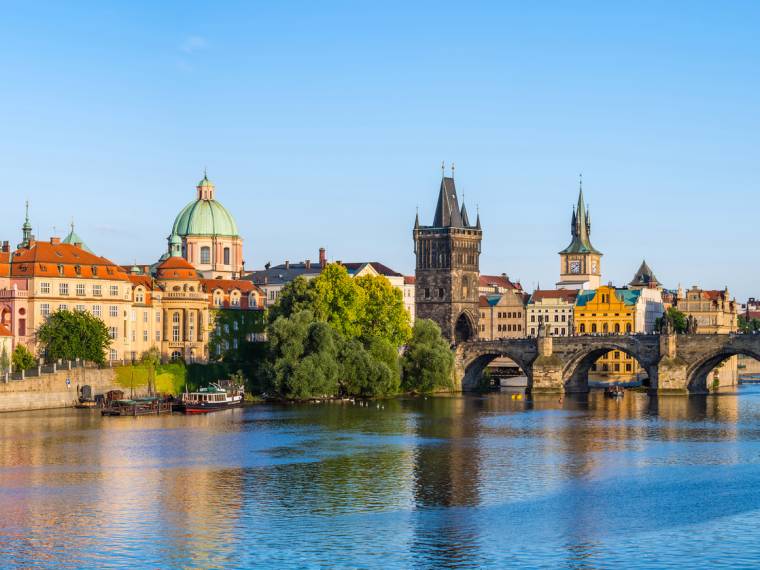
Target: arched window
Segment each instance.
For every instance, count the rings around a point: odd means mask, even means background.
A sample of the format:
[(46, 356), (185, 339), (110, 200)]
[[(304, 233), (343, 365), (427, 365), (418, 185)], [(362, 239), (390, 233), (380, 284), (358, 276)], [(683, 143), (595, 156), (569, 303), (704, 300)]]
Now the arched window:
[(591, 331), (592, 333), (596, 333), (597, 331), (597, 326), (595, 323), (591, 325)]
[(464, 276), (462, 280), (462, 287), (461, 285), (462, 297), (464, 299), (468, 299), (469, 291), (469, 281), (467, 276)]
[(180, 342), (180, 327), (179, 323), (180, 321), (180, 317), (178, 312), (174, 312), (172, 316), (172, 342)]
[(203, 246), (200, 250), (200, 263), (203, 264), (210, 264), (211, 251), (209, 246)]
[(614, 331), (615, 333), (619, 333), (621, 332), (620, 325), (621, 324), (617, 323), (614, 326)]
[(230, 264), (230, 248), (226, 246), (223, 250), (223, 262), (226, 266)]
[(586, 332), (585, 323), (584, 325), (583, 323), (579, 325), (579, 332), (584, 333)]
[(608, 333), (608, 325), (607, 323), (603, 323), (603, 333)]
[(632, 325), (629, 323), (627, 323), (626, 326), (626, 332), (629, 333), (632, 331)]
[(174, 361), (179, 360), (182, 356), (181, 352), (177, 350), (176, 350), (171, 353), (171, 360)]

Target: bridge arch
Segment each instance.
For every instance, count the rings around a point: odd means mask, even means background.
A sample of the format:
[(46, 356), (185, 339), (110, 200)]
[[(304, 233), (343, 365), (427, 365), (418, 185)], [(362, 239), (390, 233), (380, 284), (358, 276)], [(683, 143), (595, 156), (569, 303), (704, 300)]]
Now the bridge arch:
[(647, 375), (652, 389), (657, 389), (657, 354), (649, 354), (645, 347), (639, 345), (634, 337), (595, 337), (594, 342), (567, 357), (563, 370), (563, 383), (565, 392), (589, 392), (588, 374), (596, 361), (610, 351), (619, 351), (631, 357), (643, 368)]
[(458, 356), (461, 379), (461, 390), (470, 391), (477, 389), (483, 373), (487, 366), (496, 359), (502, 357), (508, 358), (517, 364), (526, 376), (529, 390), (532, 384), (532, 363), (536, 356), (536, 351), (532, 344), (526, 347), (523, 342), (495, 341), (479, 341), (463, 345), (462, 353)]
[(760, 361), (760, 347), (754, 348), (727, 344), (718, 350), (712, 352), (702, 357), (691, 365), (687, 371), (687, 388), (690, 393), (704, 393), (708, 392), (710, 387), (709, 376), (712, 371), (723, 362), (734, 356), (743, 355), (754, 359)]
[(475, 319), (466, 311), (461, 312), (456, 321), (454, 331), (455, 342), (459, 343), (474, 340), (477, 336), (477, 330), (475, 324)]

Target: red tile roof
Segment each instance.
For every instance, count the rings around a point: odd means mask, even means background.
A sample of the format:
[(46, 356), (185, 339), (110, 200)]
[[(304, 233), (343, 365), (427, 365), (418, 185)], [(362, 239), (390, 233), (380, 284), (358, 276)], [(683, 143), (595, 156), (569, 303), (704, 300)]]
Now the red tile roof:
[(225, 293), (229, 293), (236, 289), (244, 293), (249, 293), (253, 291), (263, 295), (261, 289), (250, 281), (246, 280), (216, 279), (202, 279), (201, 284), (207, 292), (211, 292), (216, 289), (222, 289)]
[(561, 299), (569, 303), (574, 302), (578, 294), (578, 290), (535, 290), (530, 298), (534, 301), (544, 299)]
[(407, 285), (414, 285), (416, 282), (416, 277), (414, 276), (404, 276), (404, 284)]
[(29, 247), (17, 249), (11, 257), (11, 275), (17, 277), (34, 277), (43, 276), (56, 277), (60, 276), (110, 280), (127, 280), (127, 274), (123, 269), (106, 258), (98, 256), (72, 244), (56, 243), (37, 241), (31, 243)]
[(480, 275), (479, 280), (479, 286), (482, 287), (496, 286), (500, 288), (523, 290), (520, 283), (514, 283), (505, 275)]

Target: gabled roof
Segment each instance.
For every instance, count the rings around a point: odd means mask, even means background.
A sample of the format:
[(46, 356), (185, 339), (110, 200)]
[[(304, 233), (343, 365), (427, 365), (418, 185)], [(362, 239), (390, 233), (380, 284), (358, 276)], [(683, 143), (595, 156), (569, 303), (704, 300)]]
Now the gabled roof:
[(568, 303), (574, 303), (578, 294), (578, 290), (566, 289), (560, 289), (556, 290), (538, 290), (534, 291), (530, 298), (531, 303), (546, 299), (560, 299)]
[(378, 274), (388, 277), (403, 277), (402, 274), (395, 271), (379, 262), (374, 261), (372, 262), (360, 262), (342, 263), (342, 264), (350, 274), (359, 270), (367, 265), (371, 266)]
[(243, 293), (247, 294), (253, 291), (263, 294), (259, 287), (252, 282), (248, 280), (216, 279), (202, 279), (201, 284), (205, 291), (211, 292), (217, 289), (221, 289), (228, 294), (236, 289)]
[(629, 285), (633, 287), (656, 287), (661, 285), (647, 264), (644, 259)]
[(479, 286), (484, 287), (495, 286), (500, 288), (522, 290), (520, 283), (514, 283), (504, 274), (500, 275), (479, 275)]

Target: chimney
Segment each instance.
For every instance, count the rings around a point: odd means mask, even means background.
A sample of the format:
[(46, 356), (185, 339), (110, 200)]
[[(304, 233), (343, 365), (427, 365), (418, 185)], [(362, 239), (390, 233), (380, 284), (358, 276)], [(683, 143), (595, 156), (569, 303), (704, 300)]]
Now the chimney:
[(50, 240), (50, 244), (55, 245), (61, 244), (60, 243), (60, 238), (58, 237), (51, 237)]
[(322, 248), (319, 248), (319, 261), (320, 267), (324, 268), (327, 262), (326, 257), (326, 250), (324, 247), (320, 247)]
[[(7, 240), (2, 243), (2, 251), (5, 252), (9, 252), (9, 240), (8, 242)], [(753, 301), (755, 300), (753, 299), (752, 299)]]
[(306, 261), (305, 259), (305, 267), (307, 270), (311, 269), (311, 262), (308, 258)]
[(286, 270), (288, 270), (290, 266), (289, 262), (290, 261), (286, 260), (284, 265)]

